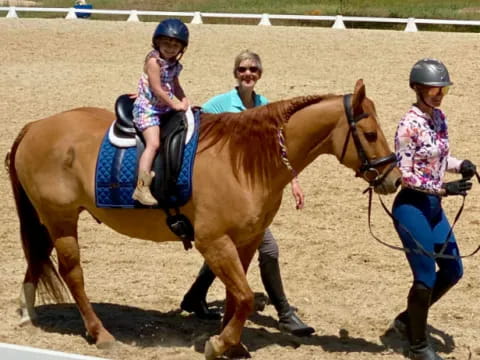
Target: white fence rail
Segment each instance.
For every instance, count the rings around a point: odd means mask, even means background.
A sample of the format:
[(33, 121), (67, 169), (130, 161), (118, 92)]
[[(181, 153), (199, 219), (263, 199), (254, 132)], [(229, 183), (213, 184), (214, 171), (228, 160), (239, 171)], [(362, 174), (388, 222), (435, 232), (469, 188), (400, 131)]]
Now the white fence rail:
[(362, 22), (393, 23), (406, 24), (405, 31), (410, 32), (414, 32), (418, 31), (416, 24), (450, 25), (469, 26), (480, 26), (480, 20), (453, 20), (431, 19), (402, 18), (369, 17), (347, 16), (338, 15), (334, 16), (308, 15), (261, 14), (220, 13), (197, 12), (199, 11), (189, 12), (151, 11), (135, 10), (117, 10), (74, 8), (47, 8), (17, 7), (11, 6), (9, 7), (0, 7), (0, 12), (7, 12), (6, 18), (18, 18), (17, 12), (37, 12), (66, 13), (65, 19), (78, 19), (77, 14), (99, 14), (122, 15), (128, 16), (127, 21), (140, 21), (139, 16), (166, 16), (191, 17), (191, 23), (195, 24), (199, 24), (203, 23), (203, 18), (259, 19), (258, 25), (262, 25), (267, 26), (272, 25), (270, 20), (295, 20), (324, 21), (333, 22), (332, 28), (339, 29), (346, 29), (344, 22)]

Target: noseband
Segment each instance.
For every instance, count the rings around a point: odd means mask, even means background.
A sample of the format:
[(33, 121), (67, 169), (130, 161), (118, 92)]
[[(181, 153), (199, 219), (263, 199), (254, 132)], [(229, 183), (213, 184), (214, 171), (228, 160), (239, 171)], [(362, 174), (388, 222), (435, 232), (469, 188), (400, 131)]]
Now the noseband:
[[(361, 162), (358, 172), (369, 183), (370, 187), (375, 187), (382, 183), (386, 177), (396, 165), (396, 155), (393, 153), (387, 156), (377, 159), (370, 160), (366, 154), (365, 150), (361, 143), (356, 125), (362, 119), (369, 117), (369, 114), (363, 113), (354, 116), (351, 104), (351, 100), (352, 94), (348, 94), (343, 96), (344, 109), (349, 126), (349, 130), (347, 134), (340, 159), (340, 163), (343, 163), (347, 148), (350, 138), (350, 134), (353, 139), (357, 152)], [(378, 172), (378, 168), (387, 164), (391, 165), (382, 173)]]

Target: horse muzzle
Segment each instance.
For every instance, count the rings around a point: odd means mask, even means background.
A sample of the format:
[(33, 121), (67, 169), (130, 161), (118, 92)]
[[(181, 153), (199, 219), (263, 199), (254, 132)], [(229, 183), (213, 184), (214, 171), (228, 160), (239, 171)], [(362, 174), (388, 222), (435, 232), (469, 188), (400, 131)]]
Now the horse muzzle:
[(398, 188), (401, 184), (401, 173), (398, 167), (394, 166), (388, 170), (381, 174), (378, 179), (375, 179), (371, 185), (376, 193), (383, 195), (391, 194), (396, 192)]

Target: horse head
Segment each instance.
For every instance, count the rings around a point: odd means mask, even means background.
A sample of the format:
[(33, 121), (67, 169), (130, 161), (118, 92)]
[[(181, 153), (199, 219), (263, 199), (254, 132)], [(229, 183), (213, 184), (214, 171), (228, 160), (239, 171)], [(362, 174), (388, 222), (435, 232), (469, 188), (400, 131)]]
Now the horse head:
[[(343, 96), (344, 114), (345, 120), (341, 119), (334, 132), (334, 152), (341, 163), (355, 171), (357, 176), (363, 178), (377, 193), (386, 194), (395, 192), (400, 183), (401, 174), (396, 165), (396, 156), (390, 149), (378, 121), (374, 103), (366, 95), (365, 86), (362, 79), (356, 82), (354, 93)], [(340, 149), (339, 144), (344, 144)]]

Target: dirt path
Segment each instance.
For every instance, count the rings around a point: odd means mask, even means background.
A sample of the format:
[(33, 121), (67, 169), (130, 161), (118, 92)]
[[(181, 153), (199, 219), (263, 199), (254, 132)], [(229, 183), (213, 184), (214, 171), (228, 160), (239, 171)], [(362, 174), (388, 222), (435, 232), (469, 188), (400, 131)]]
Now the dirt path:
[[(291, 302), (297, 306), (302, 317), (318, 331), (308, 339), (293, 338), (276, 330), (275, 314), (271, 306), (248, 321), (243, 338), (255, 359), (275, 360), (288, 359), (392, 359), (402, 359), (401, 343), (395, 336), (384, 336), (385, 329), (396, 313), (403, 309), (411, 278), (404, 256), (381, 246), (370, 237), (366, 221), (367, 198), (361, 193), (366, 185), (330, 157), (322, 157), (299, 176), (307, 198), (306, 210), (295, 211), (289, 188), (272, 228), (279, 241), (284, 282)], [(448, 65), (455, 85), (444, 102), (443, 108), (449, 116), (450, 133), (454, 154), (480, 163), (478, 91), (480, 87), (478, 52), (480, 48), (479, 34), (411, 33), (388, 31), (342, 31), (323, 28), (204, 25), (191, 25), (191, 47), (185, 55), (182, 82), (194, 104), (200, 104), (211, 96), (229, 89), (234, 85), (231, 69), (234, 56), (245, 47), (260, 52), (266, 70), (257, 90), (271, 100), (325, 92), (342, 93), (351, 92), (357, 78), (364, 78), (368, 95), (375, 101), (382, 126), (388, 138), (392, 139), (398, 119), (410, 105), (414, 95), (408, 87), (408, 74), (412, 63), (424, 56), (438, 57)], [(18, 232), (18, 224), (7, 176), (4, 171), (0, 177), (0, 190), (5, 202), (0, 212), (2, 243), (0, 249), (0, 308), (5, 317), (0, 326), (0, 341), (117, 359), (203, 359), (201, 351), (205, 338), (218, 330), (218, 325), (200, 321), (179, 312), (179, 302), (195, 276), (202, 261), (197, 251), (185, 252), (180, 244), (157, 244), (121, 236), (98, 224), (87, 215), (82, 216), (79, 234), (88, 294), (106, 325), (120, 342), (112, 352), (101, 352), (85, 340), (82, 322), (72, 304), (39, 306), (40, 324), (38, 328), (19, 328), (16, 304), (25, 267)], [(48, 20), (0, 19), (0, 122), (3, 126), (0, 154), (5, 154), (19, 130), (26, 122), (79, 106), (97, 106), (111, 109), (118, 94), (135, 91), (136, 83), (155, 23)], [(447, 359), (480, 359), (480, 336), (478, 320), (480, 314), (479, 257), (465, 259), (465, 277), (444, 300), (432, 309), (430, 320), (434, 344)], [(480, 186), (474, 186), (456, 231), (463, 252), (471, 251), (479, 242)], [(374, 213), (374, 231), (381, 238), (397, 245), (398, 240), (389, 221), (376, 201)], [(255, 292), (263, 291), (255, 259), (248, 277)], [(217, 281), (209, 293), (209, 301), (219, 305), (224, 296), (221, 284)], [(444, 204), (451, 218), (460, 205), (459, 199), (447, 198)]]

